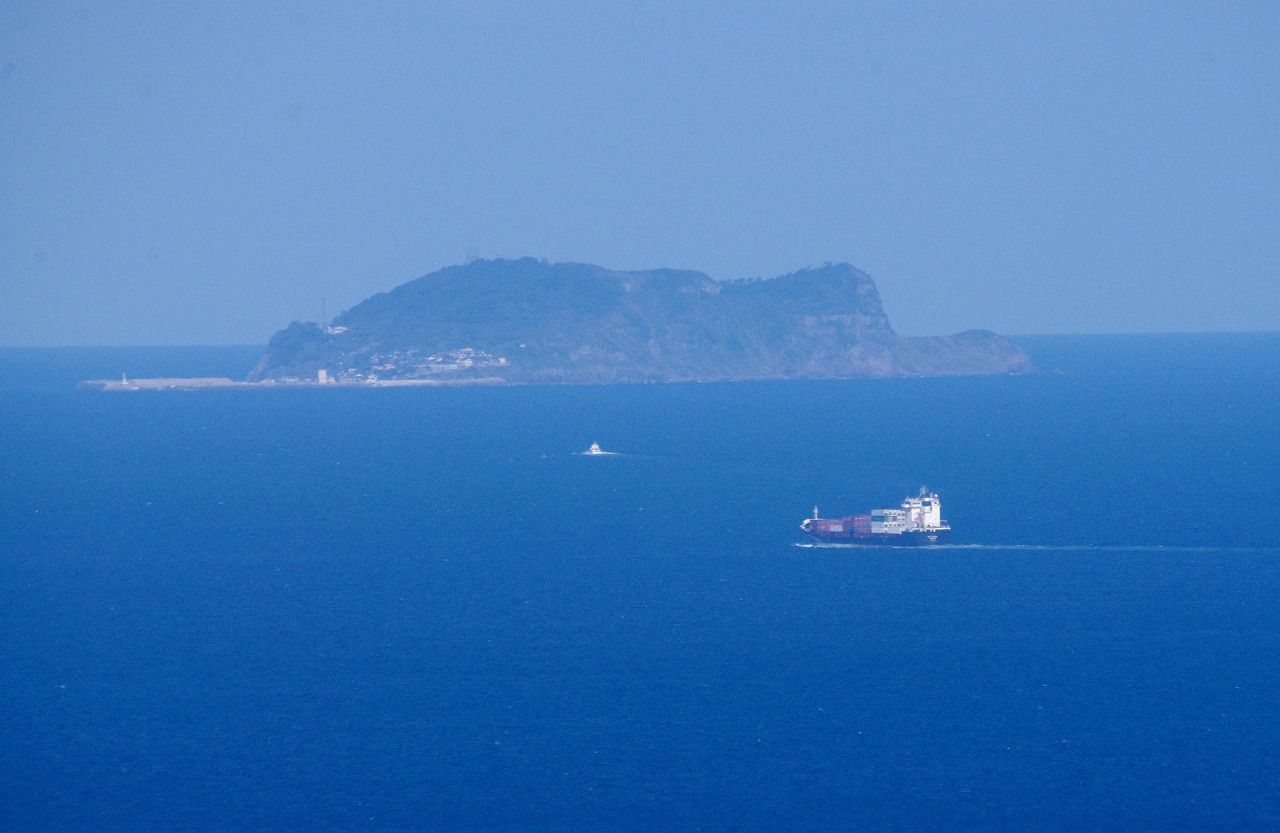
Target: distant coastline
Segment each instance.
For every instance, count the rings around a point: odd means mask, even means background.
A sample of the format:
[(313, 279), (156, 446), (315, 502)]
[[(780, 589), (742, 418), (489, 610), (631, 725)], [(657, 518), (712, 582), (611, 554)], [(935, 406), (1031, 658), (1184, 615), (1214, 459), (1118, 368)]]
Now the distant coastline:
[(330, 378), (248, 381), (222, 377), (145, 377), (122, 379), (91, 379), (80, 382), (78, 388), (82, 390), (110, 392), (161, 391), (190, 391), (220, 389), (243, 389), (260, 390), (283, 389), (341, 389), (362, 388), (471, 386), (506, 384), (503, 379), (481, 377), (455, 380), (403, 379), (349, 381)]
[(872, 277), (848, 264), (826, 264), (773, 278), (721, 281), (691, 270), (616, 271), (592, 264), (521, 260), (479, 260), (435, 272), (371, 297), (325, 323), (296, 321), (274, 335), (248, 381), (298, 382), (325, 376), (340, 382), (379, 385), (387, 381), (456, 382), (481, 379), (508, 384), (586, 384), (989, 375), (1031, 371), (1032, 361), (1016, 343), (989, 331), (973, 330), (942, 337), (903, 337), (893, 330)]
[[(141, 347), (0, 347), (0, 389), (12, 391), (129, 390), (136, 385), (138, 390), (309, 390), (320, 386), (313, 381), (250, 383), (243, 380), (262, 354), (261, 345), (170, 345)], [(1120, 375), (1153, 371), (1169, 375), (1207, 373), (1224, 362), (1249, 373), (1267, 375), (1273, 371), (1268, 358), (1280, 337), (1280, 331), (1244, 331), (1240, 332), (1045, 334), (1020, 334), (1016, 338), (1035, 364), (1036, 372), (1075, 376)], [(360, 385), (339, 384), (325, 386), (347, 391), (355, 387), (407, 387), (403, 385)], [(414, 387), (460, 387), (455, 383), (410, 385)], [(120, 385), (122, 372), (127, 372), (128, 386)], [(489, 381), (489, 386), (515, 383)]]
[(825, 264), (774, 278), (719, 281), (690, 270), (614, 271), (596, 265), (526, 259), (478, 260), (438, 271), (369, 298), (325, 323), (296, 321), (274, 335), (255, 366), (242, 378), (211, 374), (187, 377), (143, 373), (82, 381), (81, 389), (111, 392), (158, 390), (423, 387), (757, 381), (993, 375), (1033, 371), (1031, 359), (1016, 342), (987, 330), (970, 330), (949, 336), (906, 337), (894, 332), (872, 277), (848, 264)]

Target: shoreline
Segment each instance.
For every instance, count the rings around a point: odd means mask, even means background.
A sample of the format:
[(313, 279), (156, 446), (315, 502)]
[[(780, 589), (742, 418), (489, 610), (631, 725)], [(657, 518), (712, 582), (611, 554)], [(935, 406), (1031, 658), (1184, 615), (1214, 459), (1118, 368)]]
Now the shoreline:
[(407, 387), (443, 387), (508, 385), (508, 380), (495, 377), (447, 380), (427, 379), (399, 379), (364, 381), (312, 380), (281, 381), (271, 380), (256, 382), (234, 380), (228, 377), (167, 377), (130, 379), (123, 376), (121, 379), (96, 379), (84, 380), (77, 385), (77, 390), (103, 392), (167, 391), (188, 391), (222, 389), (327, 389), (331, 388), (352, 389)]
[(266, 390), (406, 388), (411, 387), (447, 388), (472, 387), (584, 386), (752, 383), (861, 381), (913, 380), (971, 378), (999, 376), (1029, 376), (1042, 375), (1044, 371), (1033, 369), (998, 373), (958, 373), (841, 376), (778, 376), (671, 378), (666, 379), (512, 380), (499, 377), (481, 377), (466, 379), (400, 379), (345, 381), (290, 380), (238, 381), (227, 377), (185, 378), (90, 379), (77, 383), (77, 390), (97, 392), (178, 391), (241, 389)]

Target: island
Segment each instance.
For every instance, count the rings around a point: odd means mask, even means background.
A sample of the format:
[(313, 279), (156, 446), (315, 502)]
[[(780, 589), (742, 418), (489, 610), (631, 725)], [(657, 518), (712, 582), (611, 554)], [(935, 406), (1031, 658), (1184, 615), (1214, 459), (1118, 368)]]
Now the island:
[(943, 337), (902, 337), (891, 327), (872, 277), (848, 264), (828, 264), (769, 279), (715, 280), (700, 272), (684, 270), (617, 271), (594, 265), (523, 258), (480, 260), (445, 268), (364, 300), (327, 323), (294, 322), (271, 337), (265, 354), (246, 379), (91, 380), (84, 386), (104, 390), (188, 389), (216, 387), (475, 385), (480, 384), (585, 384), (909, 377), (1021, 373), (1033, 369), (1029, 358), (1014, 341), (981, 329)]
[(337, 383), (421, 382), (554, 383), (610, 383), (889, 377), (996, 374), (1030, 371), (1030, 359), (1014, 342), (988, 331), (972, 330), (948, 337), (916, 338), (898, 336), (890, 325), (872, 277), (848, 264), (829, 264), (770, 279), (717, 281), (702, 273), (684, 270), (616, 271), (593, 265), (526, 259), (479, 260), (443, 269), (364, 300), (326, 324), (296, 322), (274, 335), (250, 382), (330, 379)]

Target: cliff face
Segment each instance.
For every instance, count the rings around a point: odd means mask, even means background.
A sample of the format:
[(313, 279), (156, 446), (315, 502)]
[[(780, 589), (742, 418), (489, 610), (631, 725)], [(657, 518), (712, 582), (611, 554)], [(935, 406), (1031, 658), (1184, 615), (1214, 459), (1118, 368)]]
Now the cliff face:
[(1017, 345), (992, 333), (974, 331), (937, 339), (904, 339), (893, 333), (872, 278), (846, 264), (823, 266), (768, 280), (717, 282), (702, 273), (673, 270), (619, 272), (584, 264), (552, 264), (527, 258), (476, 262), (444, 269), (370, 298), (338, 316), (329, 326), (296, 322), (273, 337), (251, 380), (311, 378), (322, 368), (341, 379), (432, 379), (458, 381), (482, 377), (514, 383), (585, 383), (982, 374), (1026, 371), (1031, 363)]

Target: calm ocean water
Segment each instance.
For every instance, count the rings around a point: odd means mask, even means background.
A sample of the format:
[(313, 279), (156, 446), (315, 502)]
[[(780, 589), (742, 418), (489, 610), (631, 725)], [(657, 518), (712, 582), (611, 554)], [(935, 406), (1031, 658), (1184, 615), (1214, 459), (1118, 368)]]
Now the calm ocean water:
[[(1276, 831), (1280, 824), (1280, 565), (1275, 516), (1280, 484), (1280, 335), (1023, 338), (1046, 373), (1022, 377), (810, 383), (429, 390), (222, 391), (111, 395), (73, 390), (88, 375), (243, 374), (257, 357), (253, 349), (0, 351), (0, 830), (422, 830), (545, 831), (743, 830)], [(832, 514), (892, 504), (924, 483), (940, 492), (960, 546), (929, 551), (797, 549), (799, 520), (817, 504)], [(600, 460), (573, 455), (593, 440), (624, 454)]]

